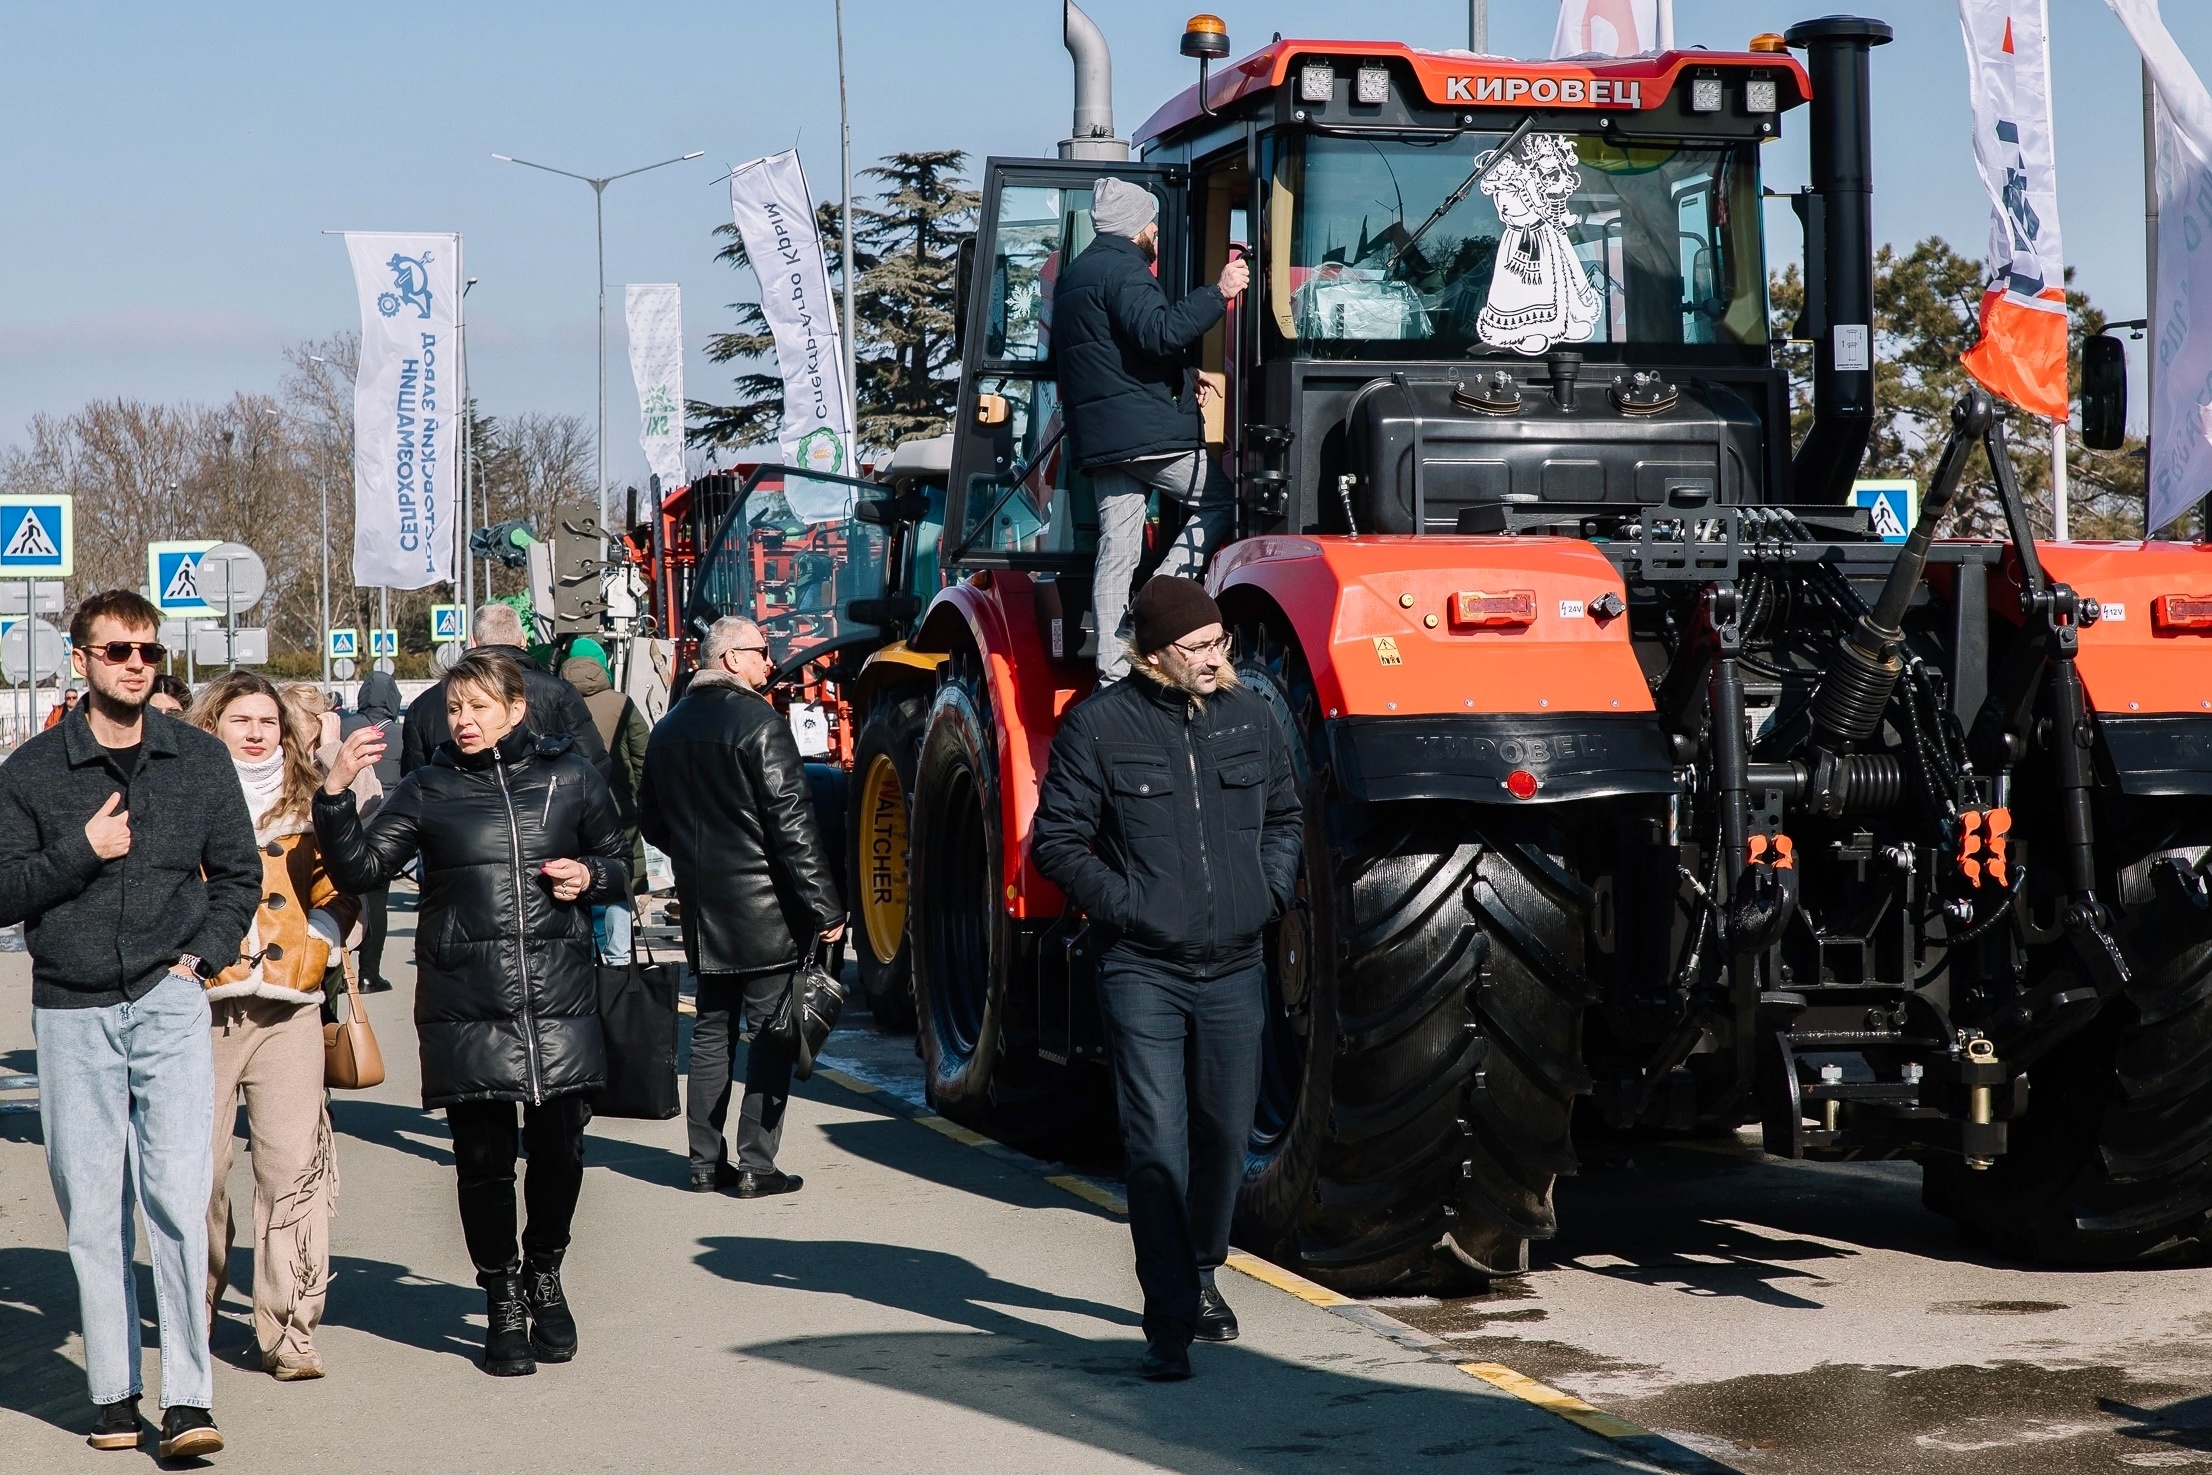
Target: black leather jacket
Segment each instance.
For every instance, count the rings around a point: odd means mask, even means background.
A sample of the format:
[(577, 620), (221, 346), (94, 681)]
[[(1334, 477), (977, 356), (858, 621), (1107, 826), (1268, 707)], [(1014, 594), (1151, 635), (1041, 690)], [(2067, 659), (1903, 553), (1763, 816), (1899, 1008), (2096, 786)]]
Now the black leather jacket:
[(1054, 740), (1032, 829), (1031, 853), (1040, 870), (1084, 913), (1115, 931), (1107, 949), (1203, 978), (1220, 976), (1257, 962), (1263, 927), (1287, 907), (1294, 891), (1302, 842), (1301, 812), (1288, 750), (1267, 704), (1248, 691), (1229, 687), (1199, 702), (1136, 670), (1071, 710)]
[[(484, 754), (464, 754), (446, 742), (399, 784), (365, 826), (349, 792), (316, 795), (312, 817), (329, 872), (342, 890), (357, 893), (383, 888), (416, 853), (423, 857), (415, 1010), (425, 1107), (480, 1100), (541, 1101), (602, 1088), (607, 1073), (598, 1008), (591, 906), (628, 898), (629, 848), (605, 782), (564, 736), (541, 738), (521, 726)], [(593, 883), (576, 902), (559, 902), (538, 867), (559, 857), (582, 860), (591, 868)]]
[(698, 973), (754, 973), (790, 968), (800, 960), (800, 940), (843, 922), (845, 911), (818, 830), (805, 768), (786, 720), (761, 695), (705, 671), (655, 728), (647, 746), (639, 812), (641, 833), (672, 861), (687, 956)]

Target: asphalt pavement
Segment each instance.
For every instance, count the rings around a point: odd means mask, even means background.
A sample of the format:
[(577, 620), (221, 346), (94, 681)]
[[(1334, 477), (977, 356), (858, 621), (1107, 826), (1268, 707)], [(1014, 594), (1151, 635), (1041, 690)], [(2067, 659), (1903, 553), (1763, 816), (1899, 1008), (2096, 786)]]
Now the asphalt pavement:
[[(580, 1358), (525, 1379), (490, 1379), (475, 1366), (484, 1310), (461, 1244), (444, 1122), (419, 1108), (410, 1013), (410, 913), (395, 906), (389, 967), (400, 989), (370, 1002), (392, 1079), (333, 1101), (341, 1179), (332, 1294), (319, 1342), (329, 1377), (283, 1385), (254, 1370), (244, 1296), (251, 1255), (241, 1246), (217, 1331), (217, 1416), (231, 1444), (210, 1468), (265, 1472), (731, 1470), (1020, 1472), (1478, 1470), (1491, 1473), (1655, 1469), (1635, 1434), (1533, 1385), (1501, 1392), (1502, 1369), (1473, 1376), (1367, 1307), (1331, 1307), (1240, 1275), (1223, 1282), (1245, 1328), (1238, 1344), (1194, 1348), (1195, 1380), (1161, 1387), (1134, 1376), (1141, 1344), (1126, 1227), (1095, 1200), (1112, 1197), (922, 1120), (892, 1092), (856, 1090), (819, 1076), (791, 1105), (782, 1159), (807, 1185), (793, 1197), (751, 1202), (688, 1192), (681, 1123), (594, 1122), (566, 1282), (583, 1332)], [(74, 1284), (40, 1149), (28, 1090), (0, 1081), (0, 1471), (129, 1470), (152, 1456), (90, 1451)], [(0, 1077), (34, 1074), (27, 958), (0, 954)], [(896, 1059), (909, 1044), (852, 1033), (832, 1043), (840, 1057)], [(149, 1409), (158, 1405), (158, 1361), (151, 1320), (144, 1330)], [(242, 1153), (232, 1188), (243, 1205), (251, 1179)]]

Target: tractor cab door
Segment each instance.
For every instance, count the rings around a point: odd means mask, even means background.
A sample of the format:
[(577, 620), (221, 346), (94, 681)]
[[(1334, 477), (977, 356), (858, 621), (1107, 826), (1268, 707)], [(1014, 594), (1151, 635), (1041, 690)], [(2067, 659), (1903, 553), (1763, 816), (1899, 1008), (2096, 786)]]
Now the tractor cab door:
[(885, 630), (904, 614), (885, 598), (891, 531), (878, 507), (887, 490), (881, 484), (780, 465), (765, 465), (752, 472), (701, 554), (685, 622), (701, 638), (716, 619), (735, 614), (752, 620), (761, 628), (778, 681), (854, 647), (872, 648), (896, 636)]
[(951, 455), (943, 559), (948, 577), (978, 566), (1086, 570), (1095, 553), (1099, 517), (1089, 479), (1074, 472), (1065, 451), (1050, 332), (1054, 288), (1059, 272), (1094, 239), (1089, 213), (1094, 180), (1111, 175), (1143, 186), (1160, 200), (1158, 269), (1170, 301), (1182, 296), (1187, 172), (1182, 165), (991, 159), (986, 165), (979, 229), (963, 261), (959, 318), (961, 373)]

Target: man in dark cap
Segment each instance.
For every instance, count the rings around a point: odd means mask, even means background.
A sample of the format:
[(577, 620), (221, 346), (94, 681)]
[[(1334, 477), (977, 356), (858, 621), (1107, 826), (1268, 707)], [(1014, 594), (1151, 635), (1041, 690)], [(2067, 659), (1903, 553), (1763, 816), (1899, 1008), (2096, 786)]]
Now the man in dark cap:
[(1114, 682), (1127, 673), (1125, 613), (1142, 548), (1147, 500), (1155, 489), (1193, 512), (1163, 561), (1161, 572), (1197, 577), (1233, 527), (1234, 492), (1224, 474), (1206, 457), (1191, 353), (1248, 283), (1249, 270), (1241, 255), (1231, 255), (1216, 286), (1200, 286), (1170, 305), (1153, 268), (1158, 248), (1158, 199), (1143, 186), (1108, 177), (1094, 181), (1091, 217), (1096, 236), (1059, 274), (1054, 291), (1050, 341), (1074, 465), (1091, 475), (1097, 495), (1100, 529), (1093, 595), (1100, 679)]
[(1290, 903), (1300, 862), (1301, 811), (1286, 741), (1268, 704), (1237, 683), (1218, 607), (1195, 581), (1162, 575), (1149, 580), (1132, 606), (1131, 679), (1105, 687), (1070, 712), (1055, 740), (1034, 821), (1032, 854), (1038, 866), (1103, 933), (1097, 984), (1125, 1145), (1130, 1221), (1145, 1299), (1143, 1376), (1160, 1381), (1188, 1377), (1190, 1340), (1232, 1341), (1238, 1326), (1217, 1287), (1258, 1090), (1266, 995), (1261, 933)]

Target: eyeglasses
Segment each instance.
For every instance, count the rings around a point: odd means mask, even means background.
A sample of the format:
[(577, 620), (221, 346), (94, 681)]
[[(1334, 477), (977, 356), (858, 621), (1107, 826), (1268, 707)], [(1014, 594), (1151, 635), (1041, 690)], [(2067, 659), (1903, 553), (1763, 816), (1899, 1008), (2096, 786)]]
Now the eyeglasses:
[(1214, 639), (1195, 646), (1180, 642), (1173, 643), (1173, 648), (1188, 658), (1198, 659), (1213, 655), (1225, 655), (1230, 647), (1231, 636), (1226, 633)]
[(107, 663), (114, 665), (124, 665), (135, 651), (143, 663), (150, 666), (160, 664), (167, 656), (167, 646), (157, 641), (138, 642), (124, 641), (110, 641), (90, 647)]
[(729, 654), (756, 654), (764, 656), (768, 654), (768, 647), (762, 645), (758, 646), (731, 647), (724, 653)]

